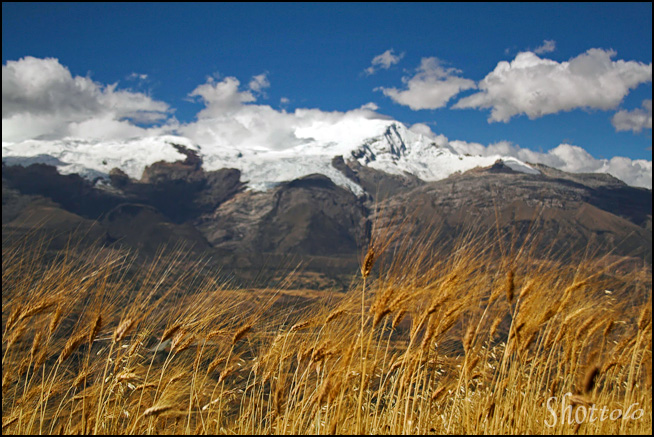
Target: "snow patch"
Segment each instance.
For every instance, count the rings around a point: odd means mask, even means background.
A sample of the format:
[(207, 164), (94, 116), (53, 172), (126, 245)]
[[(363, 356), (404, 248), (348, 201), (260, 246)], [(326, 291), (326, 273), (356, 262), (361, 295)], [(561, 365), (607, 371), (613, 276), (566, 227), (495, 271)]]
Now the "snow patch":
[(140, 179), (146, 166), (150, 165), (158, 161), (174, 162), (179, 160), (183, 160), (187, 157), (176, 150), (173, 144), (178, 144), (193, 150), (199, 149), (186, 138), (170, 135), (149, 137), (126, 140), (98, 141), (67, 138), (59, 140), (28, 140), (17, 143), (2, 143), (2, 159), (6, 164), (27, 166), (36, 163), (54, 165), (61, 174), (71, 174), (76, 173), (91, 180), (99, 178), (107, 178), (111, 169), (118, 168), (125, 172), (130, 178)]
[[(104, 141), (69, 138), (58, 140), (28, 140), (17, 143), (2, 143), (3, 161), (9, 165), (26, 165), (41, 163), (53, 165), (63, 174), (76, 173), (91, 180), (107, 179), (111, 169), (118, 168), (134, 179), (140, 179), (145, 167), (159, 161), (173, 162), (187, 158), (172, 145), (178, 144), (196, 152), (203, 161), (203, 167), (207, 171), (229, 168), (240, 169), (243, 180), (251, 190), (265, 191), (282, 182), (293, 180), (314, 173), (324, 174), (336, 184), (358, 195), (364, 194), (364, 189), (332, 166), (332, 159), (339, 154), (346, 159), (356, 159), (363, 165), (392, 174), (411, 174), (425, 181), (434, 181), (443, 179), (454, 173), (491, 165), (502, 156), (468, 156), (457, 153), (443, 136), (428, 135), (418, 129), (410, 129), (397, 121), (380, 119), (356, 120), (346, 119), (339, 123), (315, 123), (296, 130), (295, 137), (304, 139), (304, 143), (281, 150), (271, 149), (263, 146), (239, 148), (213, 143), (200, 147), (187, 138), (173, 135), (166, 135), (124, 140)], [(537, 170), (514, 158), (503, 158), (506, 164), (516, 171), (537, 174)]]

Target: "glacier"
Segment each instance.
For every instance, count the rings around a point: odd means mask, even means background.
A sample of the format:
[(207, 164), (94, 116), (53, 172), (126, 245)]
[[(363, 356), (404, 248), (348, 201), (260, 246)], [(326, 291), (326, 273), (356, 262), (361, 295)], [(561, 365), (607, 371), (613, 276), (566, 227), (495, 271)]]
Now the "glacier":
[(537, 169), (515, 158), (498, 155), (482, 156), (457, 153), (444, 136), (428, 135), (416, 132), (396, 120), (370, 119), (357, 124), (351, 123), (342, 125), (320, 124), (298, 128), (295, 134), (303, 143), (281, 150), (264, 147), (234, 147), (218, 143), (199, 145), (186, 137), (177, 135), (160, 135), (148, 137), (108, 141), (68, 138), (53, 140), (28, 140), (16, 143), (2, 142), (2, 160), (7, 165), (27, 165), (38, 163), (54, 165), (62, 175), (75, 173), (99, 183), (105, 183), (112, 168), (118, 168), (134, 179), (140, 179), (145, 167), (159, 161), (172, 162), (186, 158), (173, 145), (180, 145), (195, 152), (201, 158), (206, 171), (228, 168), (239, 169), (248, 188), (255, 191), (265, 191), (280, 183), (315, 173), (324, 174), (336, 184), (360, 196), (364, 191), (360, 186), (332, 166), (332, 158), (340, 155), (346, 160), (356, 160), (362, 165), (396, 175), (411, 174), (425, 181), (434, 181), (446, 178), (454, 173), (492, 165), (499, 159), (515, 171), (533, 174), (539, 173)]

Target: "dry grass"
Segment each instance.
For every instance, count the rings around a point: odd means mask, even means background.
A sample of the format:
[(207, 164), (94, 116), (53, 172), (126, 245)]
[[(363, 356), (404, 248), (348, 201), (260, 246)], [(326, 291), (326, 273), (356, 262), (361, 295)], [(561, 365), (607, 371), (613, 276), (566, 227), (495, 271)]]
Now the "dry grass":
[[(427, 236), (393, 243), (388, 231), (377, 234), (362, 263), (361, 274), (348, 293), (330, 297), (318, 293), (311, 306), (300, 311), (274, 304), (277, 290), (240, 292), (210, 276), (194, 277), (195, 266), (184, 265), (182, 252), (162, 257), (133, 275), (129, 257), (98, 249), (76, 256), (74, 250), (47, 261), (38, 246), (3, 247), (2, 279), (3, 361), (3, 434), (93, 433), (98, 434), (224, 434), (431, 434), (573, 434), (652, 433), (652, 366), (651, 271), (647, 268), (622, 274), (609, 262), (584, 259), (572, 266), (536, 258), (525, 249), (515, 253), (467, 238), (446, 254), (434, 252)], [(603, 407), (608, 411), (606, 420), (565, 421), (594, 407), (598, 418)]]

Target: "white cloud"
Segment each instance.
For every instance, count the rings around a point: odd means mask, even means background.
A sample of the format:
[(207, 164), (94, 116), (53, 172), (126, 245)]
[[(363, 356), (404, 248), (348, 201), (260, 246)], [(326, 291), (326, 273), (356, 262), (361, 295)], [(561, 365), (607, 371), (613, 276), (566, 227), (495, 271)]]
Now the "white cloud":
[[(256, 103), (270, 85), (266, 73), (254, 76), (244, 87), (236, 77), (211, 78), (191, 91), (189, 96), (204, 103), (204, 108), (197, 113), (196, 121), (181, 125), (173, 118), (169, 118), (171, 111), (168, 105), (141, 93), (118, 89), (116, 84), (105, 85), (95, 82), (87, 77), (73, 76), (68, 69), (53, 58), (42, 59), (27, 57), (16, 61), (7, 61), (2, 70), (3, 142), (16, 143), (31, 139), (52, 140), (70, 138), (92, 141), (119, 140), (177, 133), (184, 135), (196, 143), (211, 148), (284, 150), (310, 141), (314, 135), (323, 142), (355, 141), (375, 133), (378, 126), (375, 121), (389, 121), (388, 117), (376, 113), (377, 107), (374, 103), (367, 103), (360, 108), (344, 112), (327, 112), (316, 109), (298, 109), (291, 113)], [(160, 126), (142, 127), (141, 123), (156, 123)], [(290, 103), (287, 98), (279, 101), (283, 105)], [(134, 74), (135, 81), (141, 78)]]
[[(126, 90), (117, 90), (117, 84), (104, 85), (97, 83), (86, 77), (74, 76), (54, 58), (41, 59), (32, 57), (24, 57), (17, 61), (8, 61), (2, 67), (2, 141), (18, 141), (30, 138), (60, 138), (70, 135), (86, 122), (93, 121), (97, 128), (97, 138), (129, 136), (145, 130), (136, 124), (161, 122), (167, 119), (171, 111), (166, 103), (154, 100), (145, 94)], [(102, 122), (106, 123), (101, 129), (97, 124)], [(93, 135), (92, 131), (87, 133)]]
[(462, 91), (476, 87), (474, 81), (457, 76), (461, 71), (453, 68), (444, 68), (441, 61), (434, 57), (422, 58), (416, 73), (413, 77), (404, 77), (403, 82), (407, 85), (404, 90), (380, 87), (376, 89), (381, 91), (395, 102), (409, 107), (414, 110), (427, 109), (436, 109), (445, 106), (450, 99)]
[(499, 155), (516, 158), (524, 162), (542, 164), (571, 173), (608, 173), (630, 185), (652, 189), (652, 162), (640, 159), (633, 160), (625, 157), (616, 157), (609, 159), (596, 159), (581, 147), (567, 144), (561, 144), (555, 148), (543, 153), (520, 147), (509, 142), (503, 141), (485, 146), (481, 144), (455, 140), (448, 143), (457, 153), (486, 156)]
[(403, 58), (405, 53), (395, 54), (393, 49), (389, 49), (383, 53), (374, 57), (371, 62), (371, 66), (364, 70), (367, 75), (371, 75), (380, 69), (389, 69), (393, 65), (397, 64)]
[(251, 81), (249, 83), (249, 89), (256, 93), (263, 93), (263, 90), (270, 87), (270, 83), (267, 77), (267, 73), (263, 73), (252, 77)]
[(616, 113), (612, 118), (612, 123), (616, 130), (617, 131), (626, 131), (630, 130), (635, 133), (639, 133), (644, 129), (652, 129), (652, 99), (647, 99), (642, 102), (643, 109), (637, 108), (631, 111), (623, 110)]
[(249, 90), (240, 90), (240, 81), (234, 77), (227, 77), (220, 81), (209, 78), (206, 83), (197, 87), (190, 93), (190, 97), (200, 97), (206, 107), (197, 114), (197, 121), (180, 126), (179, 131), (201, 145), (235, 148), (278, 148), (291, 147), (299, 144), (299, 139), (295, 137), (292, 127), (293, 123), (292, 117), (284, 111), (278, 111), (266, 105), (257, 105), (252, 89), (262, 84), (263, 81), (254, 79), (249, 84)]
[(360, 109), (367, 109), (373, 111), (377, 111), (379, 108), (377, 104), (373, 102), (368, 102), (360, 107)]
[(286, 97), (281, 97), (279, 103), (279, 107), (285, 110), (288, 106), (290, 103), (290, 99)]
[[(3, 142), (18, 143), (27, 139), (47, 138), (51, 139), (80, 138), (83, 144), (105, 144), (94, 140), (148, 139), (158, 135), (174, 133), (185, 136), (189, 144), (199, 144), (207, 155), (241, 151), (253, 153), (264, 150), (293, 157), (299, 164), (305, 154), (338, 153), (340, 147), (346, 153), (366, 139), (382, 132), (391, 119), (377, 112), (378, 106), (371, 102), (353, 110), (342, 112), (299, 108), (290, 113), (257, 103), (257, 99), (270, 84), (265, 74), (255, 76), (244, 87), (235, 77), (226, 77), (221, 80), (211, 78), (188, 94), (205, 104), (195, 121), (181, 125), (173, 118), (169, 119), (170, 109), (165, 103), (154, 100), (145, 94), (117, 89), (117, 85), (103, 85), (84, 77), (74, 76), (55, 59), (27, 58), (3, 64), (2, 120)], [(434, 134), (428, 125), (417, 122), (410, 130), (428, 137), (440, 144), (448, 145), (459, 152), (485, 156), (496, 155), (512, 156), (522, 161), (541, 163), (569, 172), (608, 172), (632, 185), (651, 188), (651, 161), (624, 158), (596, 159), (580, 147), (563, 144), (545, 153), (525, 149), (508, 142), (495, 143), (487, 146), (459, 141), (448, 141), (444, 136)], [(443, 82), (458, 79), (456, 70), (444, 69), (435, 58), (425, 58), (417, 76), (406, 80), (408, 92), (416, 89), (416, 82)], [(220, 168), (234, 161), (215, 159), (210, 169)], [(159, 126), (144, 128), (136, 123), (165, 122)], [(296, 153), (293, 147), (310, 144), (311, 150), (304, 148)], [(651, 127), (651, 99), (642, 106), (649, 110)]]
[(492, 108), (488, 122), (507, 122), (514, 116), (525, 113), (531, 120), (549, 114), (581, 108), (608, 110), (617, 107), (630, 90), (641, 84), (652, 80), (652, 64), (646, 65), (640, 62), (619, 60), (611, 61), (616, 54), (613, 50), (591, 49), (567, 62), (559, 62), (541, 58), (531, 52), (520, 52), (511, 63), (503, 61), (478, 84), (481, 91), (461, 99), (452, 107), (457, 108)]
[(219, 115), (233, 112), (241, 107), (243, 103), (253, 102), (257, 100), (251, 91), (239, 91), (240, 81), (234, 77), (227, 77), (219, 82), (212, 78), (209, 78), (206, 83), (198, 86), (188, 95), (191, 97), (199, 97), (204, 103), (206, 107), (197, 114), (198, 118), (207, 118), (213, 115)]
[(433, 140), (437, 137), (428, 125), (424, 123), (415, 123), (408, 129), (411, 131), (417, 134), (422, 135)]
[(134, 72), (130, 74), (129, 74), (126, 79), (128, 80), (139, 81), (144, 81), (148, 79), (148, 75), (146, 74), (142, 74)]
[[(316, 109), (305, 109), (299, 108), (292, 112), (274, 109), (267, 105), (258, 104), (250, 82), (249, 89), (241, 89), (239, 80), (231, 76), (219, 81), (210, 78), (206, 83), (197, 87), (190, 93), (190, 97), (199, 97), (206, 107), (197, 114), (197, 120), (179, 127), (178, 131), (204, 147), (217, 147), (223, 150), (285, 150), (315, 140), (327, 142), (348, 141), (356, 141), (362, 133), (369, 132), (367, 120), (388, 120), (388, 117), (376, 113), (377, 105), (369, 102), (358, 109), (345, 112), (327, 112)], [(279, 101), (283, 104), (288, 103), (287, 99)]]
[(553, 40), (544, 40), (542, 45), (532, 51), (536, 54), (540, 54), (549, 53), (555, 51), (556, 47), (556, 42)]

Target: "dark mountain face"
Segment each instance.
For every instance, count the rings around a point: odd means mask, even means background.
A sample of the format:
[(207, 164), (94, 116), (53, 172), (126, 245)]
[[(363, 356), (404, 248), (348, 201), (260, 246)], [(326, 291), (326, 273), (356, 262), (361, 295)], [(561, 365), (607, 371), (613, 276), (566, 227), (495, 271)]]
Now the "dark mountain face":
[(136, 203), (153, 206), (174, 223), (183, 223), (204, 213), (212, 211), (223, 202), (243, 189), (239, 170), (229, 169), (208, 172), (202, 171), (200, 159), (192, 152), (178, 145), (178, 149), (187, 155), (186, 160), (172, 163), (164, 162), (157, 162), (145, 168), (142, 177), (139, 181), (131, 180), (125, 173), (118, 169), (113, 169), (110, 174), (111, 186), (94, 184), (76, 174), (60, 175), (54, 167), (42, 164), (34, 164), (27, 167), (2, 165), (3, 180), (23, 194), (42, 195), (61, 205), (64, 209), (90, 219), (98, 219), (114, 208), (123, 203)]
[(596, 183), (583, 184), (582, 176), (576, 175), (575, 181), (563, 178), (499, 171), (496, 167), (472, 171), (443, 180), (426, 184), (400, 196), (394, 196), (384, 202), (384, 214), (388, 216), (410, 216), (419, 224), (418, 231), (428, 224), (440, 229), (440, 243), (449, 240), (456, 240), (457, 236), (472, 229), (478, 229), (481, 233), (496, 228), (516, 245), (526, 243), (538, 245), (542, 254), (548, 251), (561, 255), (571, 256), (587, 251), (605, 254), (610, 252), (616, 255), (642, 257), (651, 262), (651, 229), (647, 229), (648, 219), (651, 224), (651, 195), (649, 190), (634, 188), (610, 179), (604, 186)]
[(204, 213), (213, 209), (242, 189), (239, 170), (223, 169), (213, 172), (204, 172), (196, 155), (180, 147), (187, 156), (186, 160), (173, 163), (159, 162), (147, 167), (140, 181), (132, 180), (120, 170), (114, 169), (110, 175), (111, 185), (95, 185), (77, 175), (60, 175), (54, 167), (35, 163), (27, 167), (3, 165), (3, 235), (26, 233), (26, 227), (48, 229), (49, 234), (62, 235), (61, 240), (65, 241), (65, 234), (75, 231), (81, 235), (92, 235), (93, 242), (136, 250), (142, 257), (149, 258), (155, 256), (158, 248), (163, 246), (172, 247), (181, 245), (200, 254), (211, 249), (204, 236), (189, 222)]
[(391, 174), (361, 165), (357, 160), (351, 160), (346, 164), (342, 156), (337, 156), (332, 161), (332, 165), (349, 179), (361, 186), (371, 200), (385, 199), (423, 185), (425, 182), (421, 180), (413, 175), (407, 174), (403, 176)]
[(359, 244), (364, 242), (367, 211), (362, 202), (350, 192), (336, 185), (327, 177), (315, 174), (282, 184), (267, 192), (242, 192), (220, 205), (213, 213), (204, 215), (194, 222), (196, 226), (213, 246), (240, 252), (258, 251), (320, 256), (355, 253)]
[(486, 169), (476, 169), (435, 182), (426, 183), (413, 176), (392, 175), (337, 157), (331, 164), (368, 193), (358, 197), (322, 175), (315, 174), (281, 184), (266, 192), (245, 191), (238, 170), (228, 169), (205, 172), (198, 157), (193, 152), (179, 148), (188, 158), (174, 163), (159, 162), (148, 167), (139, 181), (132, 180), (119, 170), (111, 171), (111, 185), (96, 186), (76, 175), (60, 176), (53, 167), (38, 164), (27, 167), (3, 167), (3, 236), (15, 237), (37, 228), (50, 235), (63, 235), (76, 231), (110, 247), (136, 248), (143, 257), (153, 256), (161, 245), (185, 245), (195, 248), (189, 256), (203, 257), (245, 280), (272, 278), (277, 267), (290, 259), (302, 261), (305, 270), (318, 279), (309, 285), (316, 287), (333, 285), (335, 278), (346, 283), (358, 267), (359, 253), (367, 246), (372, 222), (383, 225), (399, 218), (412, 221), (414, 234), (438, 228), (433, 244), (452, 244), (462, 234), (474, 229), (481, 233), (499, 229), (514, 245), (527, 242), (543, 253), (567, 256), (582, 252), (633, 257), (651, 262), (651, 190), (630, 187), (608, 175), (588, 174), (570, 174), (543, 166), (535, 166), (541, 173), (537, 175), (516, 172), (500, 162)]
[(307, 176), (281, 185), (273, 191), (272, 209), (262, 219), (259, 225), (257, 246), (262, 250), (296, 253), (306, 255), (334, 256), (334, 255), (356, 253), (358, 246), (366, 241), (366, 220), (367, 211), (360, 201), (350, 192), (336, 185), (327, 177), (317, 174)]

